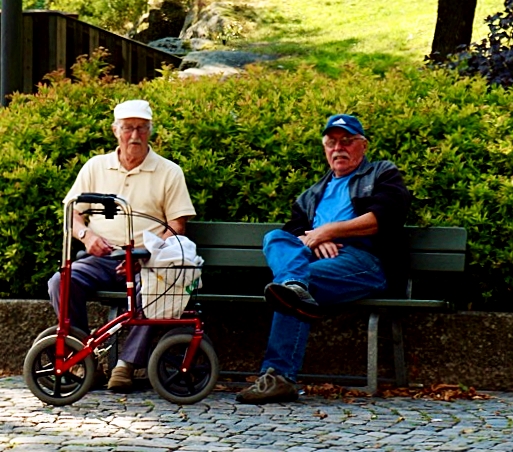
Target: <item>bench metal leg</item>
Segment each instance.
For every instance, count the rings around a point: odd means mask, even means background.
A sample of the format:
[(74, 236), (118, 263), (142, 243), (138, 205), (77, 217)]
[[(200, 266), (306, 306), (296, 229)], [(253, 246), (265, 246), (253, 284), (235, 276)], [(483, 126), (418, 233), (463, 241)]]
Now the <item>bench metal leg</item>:
[(407, 386), (408, 382), (407, 373), (404, 354), (404, 346), (402, 330), (402, 324), (401, 320), (394, 318), (392, 321), (392, 329), (394, 348), (394, 361), (396, 378), (396, 382), (397, 386), (402, 387)]
[(378, 364), (378, 333), (379, 313), (371, 313), (369, 317), (368, 334), (368, 344), (367, 367), (367, 385), (366, 389), (369, 393), (374, 394), (377, 392)]
[[(107, 347), (110, 346), (108, 353), (108, 367), (110, 372), (114, 368), (117, 362), (118, 358), (118, 333), (116, 333), (107, 340), (106, 345)], [(109, 322), (114, 319), (119, 315), (119, 307), (111, 307), (109, 311), (108, 318)]]

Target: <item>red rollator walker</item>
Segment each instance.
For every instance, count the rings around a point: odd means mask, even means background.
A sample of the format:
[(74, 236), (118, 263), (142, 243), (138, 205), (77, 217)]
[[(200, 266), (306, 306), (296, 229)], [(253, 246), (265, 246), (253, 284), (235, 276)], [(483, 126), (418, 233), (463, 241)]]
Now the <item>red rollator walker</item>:
[[(26, 356), (24, 364), (24, 378), (28, 387), (37, 398), (50, 405), (60, 406), (74, 403), (83, 397), (91, 387), (97, 363), (97, 358), (106, 342), (122, 328), (134, 325), (157, 325), (170, 327), (169, 331), (161, 338), (150, 356), (147, 372), (151, 385), (163, 398), (178, 404), (189, 404), (197, 402), (209, 395), (217, 381), (219, 370), (218, 360), (212, 343), (203, 330), (203, 324), (197, 310), (182, 310), (174, 308), (162, 310), (162, 303), (178, 303), (184, 307), (193, 295), (201, 269), (195, 266), (184, 265), (183, 252), (181, 261), (164, 267), (141, 268), (141, 285), (136, 272), (138, 259), (147, 260), (151, 255), (146, 249), (134, 249), (133, 228), (133, 216), (144, 217), (158, 222), (170, 230), (168, 224), (145, 214), (133, 212), (128, 202), (119, 196), (94, 193), (83, 193), (67, 202), (64, 209), (64, 232), (60, 292), (60, 308), (58, 325), (49, 328), (39, 334)], [(71, 325), (68, 313), (71, 276), (71, 250), (74, 206), (80, 203), (86, 203), (92, 206), (82, 214), (104, 215), (108, 220), (117, 215), (124, 215), (126, 219), (126, 245), (113, 252), (110, 257), (125, 262), (127, 306), (124, 312), (89, 335)], [(146, 301), (146, 309), (141, 308), (135, 300), (139, 295)], [(147, 316), (147, 312), (174, 312), (173, 318), (165, 314)], [(144, 277), (152, 279), (163, 284), (148, 284)], [(145, 285), (152, 288), (156, 293), (145, 293)]]

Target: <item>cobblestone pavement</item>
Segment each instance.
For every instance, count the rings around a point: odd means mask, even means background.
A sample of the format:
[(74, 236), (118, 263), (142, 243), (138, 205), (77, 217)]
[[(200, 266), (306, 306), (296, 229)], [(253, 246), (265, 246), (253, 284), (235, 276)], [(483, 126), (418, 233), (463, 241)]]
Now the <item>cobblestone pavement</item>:
[(59, 407), (46, 406), (32, 395), (25, 386), (21, 376), (0, 378), (0, 451), (36, 451), (163, 452), (174, 451), (301, 452), (354, 451), (513, 451), (513, 393), (492, 393), (495, 397), (489, 400), (442, 402), (401, 398), (360, 398), (347, 401), (303, 396), (297, 403), (256, 406), (236, 404), (233, 393), (216, 392), (195, 405), (177, 406), (162, 399), (150, 389), (125, 396), (112, 394), (105, 390), (91, 392), (71, 406)]

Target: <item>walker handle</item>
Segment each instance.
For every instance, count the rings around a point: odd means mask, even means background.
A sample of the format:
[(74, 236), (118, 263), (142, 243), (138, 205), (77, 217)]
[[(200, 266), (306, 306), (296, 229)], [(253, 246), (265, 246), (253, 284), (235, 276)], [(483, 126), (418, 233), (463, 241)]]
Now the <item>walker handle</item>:
[(113, 194), (84, 193), (83, 193), (78, 196), (75, 202), (78, 203), (96, 203), (101, 204), (105, 207), (104, 214), (106, 219), (113, 219), (116, 214), (117, 208), (115, 201), (117, 199), (117, 195)]

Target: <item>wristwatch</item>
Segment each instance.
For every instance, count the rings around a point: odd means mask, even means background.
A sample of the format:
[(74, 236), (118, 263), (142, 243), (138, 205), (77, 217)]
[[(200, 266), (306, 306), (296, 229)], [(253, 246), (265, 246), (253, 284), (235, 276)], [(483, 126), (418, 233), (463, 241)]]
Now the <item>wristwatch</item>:
[(89, 229), (88, 228), (84, 228), (78, 231), (78, 236), (79, 240), (83, 240), (87, 233)]

